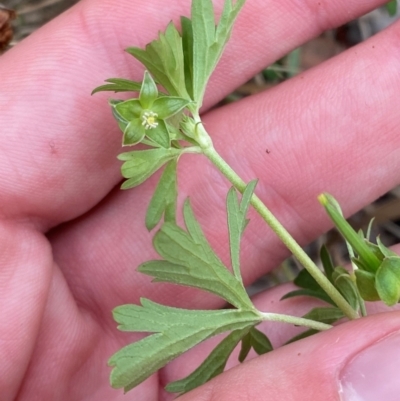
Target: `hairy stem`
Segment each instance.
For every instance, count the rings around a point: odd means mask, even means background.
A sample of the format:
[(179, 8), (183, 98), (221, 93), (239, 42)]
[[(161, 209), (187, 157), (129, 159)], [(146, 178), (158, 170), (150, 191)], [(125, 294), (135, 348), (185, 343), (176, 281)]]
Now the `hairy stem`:
[[(294, 239), (275, 217), (261, 200), (254, 194), (251, 200), (251, 204), (264, 220), (276, 234), (296, 258), (320, 285), (349, 319), (355, 319), (359, 317), (358, 313), (356, 312), (326, 277)], [(246, 184), (215, 150), (208, 134), (205, 130), (202, 124), (197, 124), (197, 136), (204, 139), (203, 144), (199, 143), (203, 150), (204, 154), (240, 192), (244, 191)]]
[(308, 327), (315, 330), (322, 331), (327, 330), (333, 327), (331, 325), (304, 318), (287, 315), (272, 313), (266, 313), (258, 311), (263, 321), (271, 321), (287, 323), (302, 326)]

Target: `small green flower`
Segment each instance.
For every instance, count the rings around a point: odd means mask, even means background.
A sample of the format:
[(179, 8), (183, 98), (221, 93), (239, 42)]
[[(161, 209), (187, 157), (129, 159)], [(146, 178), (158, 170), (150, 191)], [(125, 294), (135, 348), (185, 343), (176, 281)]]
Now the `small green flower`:
[(169, 118), (183, 109), (189, 104), (188, 100), (183, 98), (167, 96), (160, 96), (156, 85), (153, 79), (146, 70), (138, 99), (132, 99), (125, 101), (111, 101), (110, 103), (113, 108), (114, 116), (118, 122), (120, 127), (123, 132), (123, 146), (131, 146), (139, 143), (143, 140), (145, 136), (164, 148), (170, 148), (170, 134), (165, 119)]

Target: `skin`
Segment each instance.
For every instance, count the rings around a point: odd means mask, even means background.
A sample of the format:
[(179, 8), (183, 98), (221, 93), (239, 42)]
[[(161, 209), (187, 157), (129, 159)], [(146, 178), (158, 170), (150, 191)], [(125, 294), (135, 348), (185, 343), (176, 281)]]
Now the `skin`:
[[(128, 192), (119, 191), (120, 175), (116, 154), (120, 153), (121, 136), (106, 103), (111, 94), (90, 95), (91, 90), (110, 77), (126, 77), (140, 81), (143, 71), (137, 62), (121, 50), (131, 45), (142, 46), (171, 20), (189, 14), (189, 2), (84, 0), (1, 57), (0, 125), (2, 133), (0, 164), (1, 193), (0, 198), (0, 389), (2, 400), (148, 401), (173, 399), (162, 390), (163, 385), (190, 372), (204, 358), (210, 343), (188, 353), (126, 395), (109, 387), (107, 360), (118, 348), (141, 337), (118, 332), (110, 314), (113, 307), (125, 303), (137, 303), (142, 296), (171, 305), (192, 308), (219, 308), (222, 302), (202, 292), (161, 284), (150, 284), (149, 278), (134, 271), (138, 264), (155, 256), (150, 245), (152, 235), (146, 232), (143, 218), (156, 178)], [(227, 107), (206, 111), (265, 66), (325, 30), (335, 27), (384, 3), (380, 1), (251, 0), (243, 8), (225, 55), (211, 81), (204, 104), (204, 121), (218, 151), (246, 181), (258, 177), (257, 193), (299, 242), (306, 244), (331, 226), (315, 197), (323, 191), (332, 192), (349, 215), (400, 183), (399, 165), (400, 147), (398, 102), (400, 90), (398, 37), (400, 32), (399, 23), (360, 45), (271, 90)], [(201, 401), (239, 399), (244, 400), (317, 400), (338, 400), (337, 372), (356, 352), (400, 328), (400, 315), (394, 311), (349, 323), (238, 366), (181, 399)], [(189, 193), (198, 219), (223, 260), (228, 261), (224, 198), (229, 185), (201, 155), (181, 158), (179, 177), (182, 201)], [(289, 254), (254, 212), (243, 242), (243, 275), (247, 284), (273, 268)], [(300, 314), (311, 308), (310, 300), (277, 302), (287, 288), (278, 288), (257, 297), (256, 304), (264, 311)], [(287, 325), (263, 324), (275, 346), (279, 346), (298, 330)], [(220, 10), (223, 1), (215, 1)]]

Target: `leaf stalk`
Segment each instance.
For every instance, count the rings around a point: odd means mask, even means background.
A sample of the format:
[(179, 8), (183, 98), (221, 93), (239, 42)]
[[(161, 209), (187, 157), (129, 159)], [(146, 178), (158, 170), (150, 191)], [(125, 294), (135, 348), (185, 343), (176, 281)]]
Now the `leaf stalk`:
[(333, 327), (333, 326), (313, 320), (287, 315), (272, 313), (266, 313), (258, 311), (261, 317), (265, 321), (272, 321), (293, 324), (297, 326), (303, 326), (320, 331), (324, 331), (329, 329)]

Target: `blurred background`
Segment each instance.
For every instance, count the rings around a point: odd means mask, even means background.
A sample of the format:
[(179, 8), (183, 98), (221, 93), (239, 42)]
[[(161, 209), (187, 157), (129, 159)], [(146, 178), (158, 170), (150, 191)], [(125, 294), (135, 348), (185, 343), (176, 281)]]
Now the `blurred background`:
[[(261, 72), (226, 98), (222, 103), (228, 103), (264, 90), (292, 77), (301, 72), (312, 67), (365, 40), (376, 33), (385, 28), (399, 18), (399, 11), (392, 8), (390, 16), (387, 7), (381, 7), (362, 17), (334, 30), (328, 31), (294, 51)], [(0, 55), (47, 22), (79, 1), (80, 0), (0, 0), (0, 31)], [(349, 219), (350, 223), (357, 229), (366, 229), (371, 218), (375, 217), (372, 234), (372, 238), (379, 234), (384, 244), (389, 245), (400, 242), (400, 187), (397, 187)], [(342, 265), (348, 261), (346, 246), (336, 231), (332, 230), (308, 246), (306, 250), (314, 260), (318, 261), (319, 250), (323, 242), (327, 244), (334, 259), (335, 265)], [(270, 286), (293, 279), (297, 273), (299, 268), (292, 259), (288, 259), (275, 271), (262, 278), (249, 289), (250, 293), (255, 293)]]

